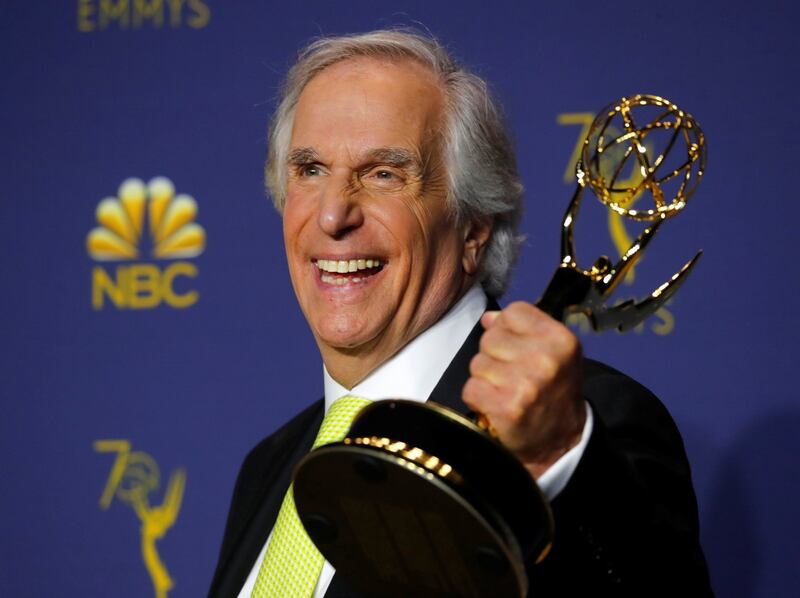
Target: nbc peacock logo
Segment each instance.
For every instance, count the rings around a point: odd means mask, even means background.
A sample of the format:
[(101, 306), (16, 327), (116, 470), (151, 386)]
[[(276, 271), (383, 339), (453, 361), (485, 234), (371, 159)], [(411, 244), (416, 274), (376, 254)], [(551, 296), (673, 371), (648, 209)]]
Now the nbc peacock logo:
[[(174, 185), (167, 177), (155, 177), (148, 184), (137, 178), (127, 179), (120, 185), (117, 196), (102, 199), (96, 208), (96, 219), (99, 226), (90, 231), (86, 239), (87, 250), (91, 258), (104, 264), (96, 264), (92, 272), (92, 305), (95, 310), (101, 310), (109, 303), (119, 309), (147, 309), (157, 307), (163, 303), (173, 308), (187, 308), (199, 301), (199, 293), (190, 287), (189, 279), (196, 279), (199, 273), (197, 266), (189, 260), (200, 255), (205, 248), (206, 236), (204, 228), (195, 222), (198, 206), (194, 198), (186, 194), (176, 194)], [(152, 262), (171, 261), (164, 266)]]

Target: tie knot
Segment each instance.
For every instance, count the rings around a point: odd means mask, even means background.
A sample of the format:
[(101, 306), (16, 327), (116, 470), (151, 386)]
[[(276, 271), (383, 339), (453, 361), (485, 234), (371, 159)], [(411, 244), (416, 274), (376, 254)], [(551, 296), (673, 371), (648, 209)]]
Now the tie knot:
[(354, 418), (365, 406), (371, 402), (367, 399), (353, 395), (346, 395), (337, 399), (330, 407), (324, 418), (319, 432), (313, 446), (315, 448), (322, 445), (340, 441), (344, 438)]

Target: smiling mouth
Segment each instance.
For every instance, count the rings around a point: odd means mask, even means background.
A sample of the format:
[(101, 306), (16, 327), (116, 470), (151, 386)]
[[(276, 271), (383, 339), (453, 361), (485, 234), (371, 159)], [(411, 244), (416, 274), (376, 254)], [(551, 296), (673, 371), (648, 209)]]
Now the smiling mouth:
[(380, 260), (376, 259), (357, 258), (359, 259), (339, 260), (316, 259), (315, 263), (320, 273), (320, 278), (323, 283), (339, 286), (347, 284), (357, 284), (365, 280), (381, 271), (386, 264)]

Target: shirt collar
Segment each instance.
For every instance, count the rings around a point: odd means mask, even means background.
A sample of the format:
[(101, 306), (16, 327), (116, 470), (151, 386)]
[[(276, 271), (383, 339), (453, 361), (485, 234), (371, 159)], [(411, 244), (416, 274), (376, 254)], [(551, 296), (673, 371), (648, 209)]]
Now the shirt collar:
[(323, 364), (326, 413), (332, 403), (341, 396), (351, 394), (373, 400), (392, 398), (403, 398), (422, 402), (426, 401), (463, 343), (486, 309), (487, 298), (480, 285), (475, 285), (437, 322), (415, 338), (389, 360), (380, 366), (354, 387), (348, 390), (333, 379)]

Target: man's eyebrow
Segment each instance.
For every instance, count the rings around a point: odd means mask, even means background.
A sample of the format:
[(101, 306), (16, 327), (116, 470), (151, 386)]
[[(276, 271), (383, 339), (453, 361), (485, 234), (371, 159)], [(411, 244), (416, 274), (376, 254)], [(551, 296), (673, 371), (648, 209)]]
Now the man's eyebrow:
[(404, 168), (411, 167), (417, 170), (422, 170), (422, 165), (420, 159), (416, 154), (409, 150), (404, 148), (390, 147), (373, 149), (365, 153), (363, 161), (365, 162), (383, 164), (399, 168)]
[(287, 163), (295, 165), (301, 165), (312, 164), (320, 161), (319, 155), (313, 148), (307, 147), (295, 148), (290, 152), (287, 158)]
[[(401, 168), (406, 168), (410, 167), (418, 171), (422, 171), (422, 163), (416, 154), (408, 149), (396, 147), (383, 147), (370, 150), (364, 153), (360, 161), (365, 164), (383, 164), (394, 167)], [(290, 151), (287, 158), (287, 163), (291, 165), (304, 165), (316, 163), (321, 161), (319, 154), (312, 147), (299, 147)]]

